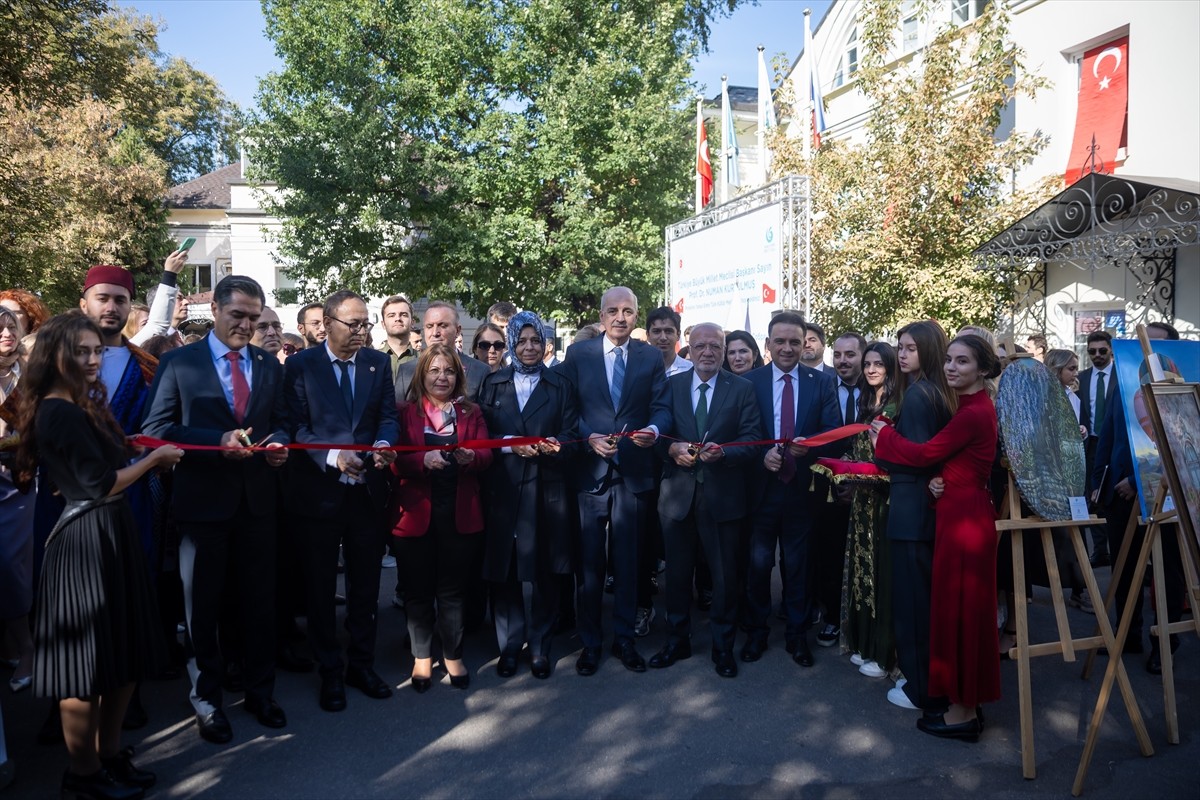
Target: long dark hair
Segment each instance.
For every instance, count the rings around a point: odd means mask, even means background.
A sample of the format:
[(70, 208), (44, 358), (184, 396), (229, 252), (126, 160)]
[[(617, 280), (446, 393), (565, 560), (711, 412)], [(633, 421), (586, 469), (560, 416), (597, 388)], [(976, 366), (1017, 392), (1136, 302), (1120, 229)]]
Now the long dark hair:
[(875, 341), (864, 348), (862, 362), (865, 368), (866, 356), (870, 353), (878, 353), (885, 369), (882, 398), (876, 403), (876, 390), (868, 384), (865, 373), (860, 376), (858, 383), (859, 393), (859, 405), (858, 412), (859, 420), (869, 420), (880, 414), (896, 394), (897, 390), (898, 366), (896, 351), (891, 345), (883, 341)]
[(981, 336), (974, 334), (964, 334), (958, 336), (949, 343), (950, 345), (959, 344), (967, 347), (971, 350), (981, 377), (985, 380), (998, 377), (1002, 369), (1002, 364), (991, 345)]
[(411, 403), (420, 403), (426, 396), (424, 378), (434, 358), (440, 356), (446, 358), (456, 375), (455, 391), (458, 396), (453, 401), (468, 412), (474, 405), (466, 398), (467, 386), (465, 371), (457, 352), (453, 346), (438, 342), (429, 346), (419, 356), (412, 380), (406, 394), (406, 399)]
[(957, 395), (950, 388), (944, 373), (944, 367), (948, 345), (947, 336), (940, 324), (933, 320), (923, 320), (908, 324), (898, 331), (897, 341), (906, 334), (914, 340), (920, 364), (919, 372), (903, 374), (898, 382), (897, 400), (899, 415), (903, 413), (904, 394), (919, 380), (924, 379), (929, 381), (948, 413), (952, 415), (957, 408)]
[(759, 346), (751, 334), (743, 330), (736, 330), (729, 332), (726, 336), (726, 354), (725, 363), (721, 366), (729, 371), (728, 354), (728, 345), (734, 341), (740, 341), (746, 344), (753, 351), (754, 359), (751, 369), (755, 369), (764, 365), (764, 363)]
[(100, 343), (104, 337), (97, 325), (81, 311), (73, 310), (53, 317), (39, 328), (37, 345), (33, 350), (21, 380), (22, 397), (16, 426), (20, 437), (16, 455), (15, 475), (19, 484), (29, 486), (36, 475), (38, 447), (36, 429), (36, 417), (41, 404), (49, 393), (58, 390), (67, 395), (83, 411), (92, 427), (100, 434), (107, 434), (117, 443), (124, 443), (124, 433), (109, 409), (106, 388), (99, 378), (89, 384), (83, 369), (75, 359), (75, 350), (82, 336), (88, 332), (94, 333)]

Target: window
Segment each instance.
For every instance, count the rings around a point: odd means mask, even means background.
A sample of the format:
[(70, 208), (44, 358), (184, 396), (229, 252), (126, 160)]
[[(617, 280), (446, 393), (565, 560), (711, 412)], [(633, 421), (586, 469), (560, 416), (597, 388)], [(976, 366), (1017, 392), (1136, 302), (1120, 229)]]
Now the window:
[(210, 292), (213, 288), (212, 269), (210, 264), (197, 264), (193, 265), (189, 265), (192, 275), (193, 280), (190, 294), (195, 293)]
[(902, 53), (910, 53), (917, 49), (918, 43), (919, 21), (919, 14), (916, 2), (912, 0), (905, 0), (901, 7), (902, 27)]
[(843, 85), (852, 78), (857, 69), (858, 60), (857, 47), (857, 29), (852, 29), (844, 51), (839, 61), (833, 84), (835, 88)]
[(966, 24), (980, 16), (990, 3), (990, 0), (952, 0), (951, 6), (951, 11), (952, 23), (956, 25)]

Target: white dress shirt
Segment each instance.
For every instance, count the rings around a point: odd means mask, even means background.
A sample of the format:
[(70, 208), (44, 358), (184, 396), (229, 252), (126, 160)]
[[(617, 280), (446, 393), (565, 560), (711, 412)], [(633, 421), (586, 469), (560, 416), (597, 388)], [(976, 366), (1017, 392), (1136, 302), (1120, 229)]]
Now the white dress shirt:
[[(772, 389), (773, 393), (773, 438), (780, 438), (781, 411), (782, 395), (785, 383), (783, 379), (785, 373), (772, 362), (771, 366), (773, 379)], [(799, 376), (798, 367), (794, 367), (788, 374), (792, 376), (792, 384), (794, 399), (798, 401), (799, 388)]]
[(1089, 421), (1094, 420), (1094, 426), (1089, 425), (1089, 435), (1098, 436), (1099, 428), (1103, 420), (1095, 420), (1095, 414), (1097, 395), (1097, 385), (1098, 377), (1102, 372), (1105, 377), (1105, 392), (1106, 396), (1112, 383), (1114, 367), (1114, 362), (1110, 360), (1109, 364), (1102, 369), (1093, 368), (1089, 378), (1089, 398), (1090, 404), (1088, 416)]

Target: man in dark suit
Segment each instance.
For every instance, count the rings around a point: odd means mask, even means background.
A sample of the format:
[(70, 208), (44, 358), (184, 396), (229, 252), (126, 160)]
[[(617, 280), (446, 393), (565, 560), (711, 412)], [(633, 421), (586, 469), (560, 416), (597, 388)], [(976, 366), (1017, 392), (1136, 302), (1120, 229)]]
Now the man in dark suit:
[[(181, 537), (179, 555), (190, 646), (191, 699), (202, 738), (215, 743), (230, 742), (233, 732), (223, 711), (222, 682), (225, 666), (217, 637), (227, 579), (232, 582), (241, 623), (245, 708), (267, 727), (284, 728), (287, 717), (273, 698), (275, 661), (274, 616), (277, 468), (286, 461), (288, 436), (282, 390), (282, 368), (276, 358), (249, 343), (266, 300), (261, 287), (250, 278), (229, 275), (216, 286), (212, 303), (215, 327), (205, 340), (165, 353), (150, 392), (149, 411), (142, 426), (144, 434), (187, 445), (220, 445), (222, 452), (194, 452), (175, 469), (172, 508)], [(266, 453), (247, 449), (255, 440), (269, 448)]]
[[(441, 301), (434, 301), (429, 304), (422, 317), (422, 325), (425, 348), (438, 342), (454, 349), (456, 339), (462, 332), (457, 309), (454, 305)], [(464, 396), (470, 400), (474, 400), (484, 379), (490, 372), (489, 366), (465, 353), (459, 353), (466, 377), (466, 389)], [(395, 394), (396, 399), (401, 401), (405, 399), (418, 362), (414, 359), (397, 365), (396, 371)]]
[(649, 666), (662, 669), (691, 656), (690, 621), (692, 574), (698, 541), (710, 566), (713, 594), (710, 616), (713, 663), (721, 677), (736, 677), (737, 667), (733, 652), (737, 606), (737, 544), (741, 519), (747, 514), (746, 484), (741, 471), (757, 462), (762, 449), (755, 446), (722, 447), (719, 443), (761, 440), (761, 420), (751, 383), (723, 370), (725, 342), (723, 330), (710, 322), (693, 326), (688, 342), (694, 368), (669, 378), (673, 424), (670, 443), (660, 439), (658, 447), (664, 459), (658, 506), (664, 536), (667, 566), (666, 599), (669, 638), (664, 648), (650, 659)]
[(759, 661), (767, 646), (769, 632), (770, 582), (777, 543), (782, 550), (781, 563), (787, 623), (785, 633), (785, 647), (799, 665), (808, 667), (814, 664), (807, 640), (813, 593), (809, 584), (809, 539), (812, 527), (811, 465), (818, 454), (803, 445), (803, 438), (841, 426), (834, 380), (828, 375), (799, 363), (805, 335), (804, 317), (794, 312), (783, 312), (772, 318), (768, 330), (767, 348), (773, 358), (770, 364), (752, 371), (745, 376), (753, 385), (767, 438), (792, 441), (788, 445), (768, 446), (762, 459), (762, 480), (751, 530), (749, 571), (747, 581), (750, 634), (740, 654), (743, 662)]
[(836, 380), (837, 376), (836, 369), (824, 363), (824, 355), (826, 348), (826, 335), (824, 329), (819, 325), (811, 321), (806, 321), (804, 331), (804, 343), (801, 350), (800, 359), (801, 365), (828, 374)]
[[(1112, 353), (1112, 336), (1103, 330), (1090, 333), (1087, 338), (1087, 352), (1092, 366), (1079, 372), (1078, 377), (1079, 387), (1077, 393), (1080, 400), (1081, 418), (1088, 432), (1085, 444), (1086, 473), (1089, 481), (1087, 488), (1089, 495), (1100, 487), (1092, 480), (1100, 431), (1106, 412), (1119, 397), (1116, 393), (1116, 376)], [(1108, 566), (1110, 562), (1110, 547), (1108, 537), (1103, 526), (1091, 526), (1093, 545), (1091, 561), (1093, 568)]]
[(655, 457), (651, 449), (660, 432), (671, 428), (669, 393), (660, 350), (629, 338), (637, 319), (637, 299), (627, 287), (613, 287), (602, 296), (600, 319), (605, 335), (573, 344), (559, 368), (577, 389), (580, 413), (580, 434), (589, 441), (576, 466), (581, 536), (577, 621), (584, 647), (575, 667), (582, 676), (594, 674), (599, 664), (602, 643), (601, 604), (606, 568), (606, 530), (612, 555), (614, 586), (614, 653), (630, 671), (643, 672), (646, 664), (634, 645), (639, 550), (645, 539), (646, 515), (651, 511), (647, 497), (655, 489)]
[[(344, 710), (346, 683), (377, 699), (390, 698), (392, 691), (373, 669), (377, 622), (377, 607), (388, 483), (383, 467), (395, 460), (392, 452), (365, 453), (343, 449), (306, 451), (298, 460), (285, 488), (290, 507), (303, 511), (311, 521), (303, 533), (307, 568), (309, 637), (321, 674), (320, 706), (327, 711)], [(327, 334), (324, 345), (294, 355), (286, 364), (285, 393), (294, 440), (299, 443), (351, 443), (364, 447), (390, 445), (398, 440), (399, 428), (389, 356), (368, 346), (371, 325), (363, 298), (345, 290), (333, 293), (325, 302), (323, 324)], [(344, 675), (336, 628), (335, 599), (339, 544), (343, 555), (347, 603), (348, 665)]]

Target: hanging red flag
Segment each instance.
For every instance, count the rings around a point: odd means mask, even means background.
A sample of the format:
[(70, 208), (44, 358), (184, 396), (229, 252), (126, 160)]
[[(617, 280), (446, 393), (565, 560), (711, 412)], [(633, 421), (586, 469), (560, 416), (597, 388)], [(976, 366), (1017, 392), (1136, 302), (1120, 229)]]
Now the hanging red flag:
[(776, 299), (776, 290), (765, 283), (762, 286), (762, 302), (767, 303), (774, 303)]
[(713, 177), (709, 154), (705, 125), (701, 121), (698, 125), (698, 135), (696, 169), (696, 173), (699, 179), (701, 207), (707, 206), (711, 202), (713, 187)]
[(680, 298), (677, 303), (673, 306), (673, 310), (677, 313), (680, 314), (684, 313), (684, 299)]
[(1127, 119), (1128, 35), (1086, 51), (1081, 65), (1076, 122), (1072, 147), (1065, 175), (1066, 184), (1070, 185), (1089, 172), (1112, 173)]

